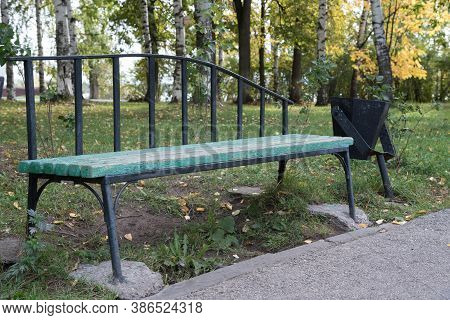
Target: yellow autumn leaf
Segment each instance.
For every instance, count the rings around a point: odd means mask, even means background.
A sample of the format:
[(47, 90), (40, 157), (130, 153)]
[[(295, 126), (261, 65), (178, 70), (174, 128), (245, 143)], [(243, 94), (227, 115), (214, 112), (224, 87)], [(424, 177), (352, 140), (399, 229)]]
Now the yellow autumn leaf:
[(126, 240), (131, 241), (133, 240), (132, 234), (130, 233), (126, 234), (125, 233), (124, 237)]

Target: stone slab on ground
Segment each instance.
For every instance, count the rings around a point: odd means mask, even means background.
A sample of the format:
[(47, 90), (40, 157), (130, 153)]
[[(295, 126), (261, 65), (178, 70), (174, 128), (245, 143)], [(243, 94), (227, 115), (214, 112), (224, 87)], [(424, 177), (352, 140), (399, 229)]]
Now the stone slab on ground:
[(338, 204), (320, 204), (316, 205), (308, 205), (308, 209), (312, 215), (318, 215), (330, 218), (332, 223), (338, 227), (346, 231), (356, 230), (362, 227), (358, 224), (361, 224), (365, 227), (372, 225), (365, 212), (359, 208), (355, 208), (355, 221), (350, 217), (348, 205)]
[(234, 187), (230, 189), (228, 189), (228, 192), (234, 195), (244, 196), (247, 197), (260, 195), (263, 191), (261, 188), (257, 187), (241, 186), (237, 186), (239, 187)]
[(0, 239), (0, 264), (4, 264), (6, 265), (13, 264), (19, 261), (23, 248), (24, 243), (22, 239), (14, 237), (7, 237), (9, 238)]
[(105, 287), (116, 293), (120, 299), (139, 299), (159, 292), (164, 286), (161, 274), (151, 271), (143, 262), (129, 261), (122, 261), (122, 271), (125, 278), (125, 282), (113, 282), (111, 261), (105, 261), (97, 265), (90, 265), (88, 264), (80, 265), (78, 269), (70, 274), (74, 279), (81, 279), (90, 283)]
[(274, 254), (268, 254), (213, 271), (168, 287), (149, 299), (317, 299), (450, 299), (450, 254), (450, 209), (424, 215), (400, 226), (389, 223), (374, 227), (357, 230)]

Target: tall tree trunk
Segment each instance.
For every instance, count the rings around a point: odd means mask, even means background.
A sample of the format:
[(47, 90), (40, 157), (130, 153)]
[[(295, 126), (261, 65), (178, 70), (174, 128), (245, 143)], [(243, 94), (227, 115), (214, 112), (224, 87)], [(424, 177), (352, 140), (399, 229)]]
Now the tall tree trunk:
[(272, 72), (273, 84), (273, 89), (276, 93), (278, 91), (279, 83), (279, 44), (277, 41), (273, 41), (275, 42), (272, 42), (272, 46), (273, 64)]
[[(250, 79), (251, 67), (250, 37), (250, 26), (251, 4), (251, 0), (233, 0), (234, 6), (236, 12), (238, 25), (239, 59), (239, 73), (244, 77)], [(244, 86), (243, 94), (244, 102), (248, 103), (252, 101), (248, 88)]]
[[(148, 0), (148, 14), (149, 28), (151, 47), (151, 54), (159, 54), (159, 47), (158, 40), (159, 42), (158, 31), (156, 22), (155, 9), (155, 4), (156, 0)], [(160, 94), (159, 77), (159, 62), (157, 58), (155, 61), (155, 66), (156, 88), (156, 95), (155, 100), (159, 101)]]
[(149, 25), (148, 8), (147, 0), (140, 0), (141, 21), (141, 25), (143, 38), (144, 41), (143, 44), (144, 53), (151, 53), (151, 46), (149, 29)]
[[(182, 0), (174, 0), (174, 12), (175, 25), (176, 33), (176, 44), (175, 51), (177, 56), (184, 56), (186, 52), (185, 36), (184, 17), (183, 7), (182, 4)], [(174, 73), (174, 79), (172, 97), (171, 101), (175, 103), (181, 101), (182, 92), (181, 81), (181, 61), (176, 61)]]
[(73, 15), (73, 11), (71, 3), (71, 0), (65, 0), (67, 4), (67, 12), (68, 26), (70, 41), (70, 55), (76, 55), (78, 54), (78, 50), (76, 34), (75, 26), (76, 24), (76, 20), (74, 16)]
[[(196, 23), (196, 39), (197, 57), (202, 60), (209, 61), (207, 62), (215, 63), (215, 43), (213, 37), (213, 29), (212, 12), (211, 10), (212, 4), (211, 0), (194, 0), (194, 16)], [(205, 102), (208, 96), (208, 92), (206, 84), (209, 82), (210, 69), (203, 66), (198, 66), (197, 71), (199, 75), (199, 81), (194, 92), (193, 97), (194, 103), (201, 103)]]
[[(10, 100), (14, 100), (15, 98), (14, 76), (13, 63), (11, 62), (7, 62), (6, 65), (6, 79), (7, 99)], [(9, 9), (9, 4), (8, 0), (1, 0), (1, 20), (3, 24), (9, 25), (10, 21)]]
[(301, 50), (299, 46), (295, 45), (293, 53), (292, 71), (291, 75), (290, 94), (290, 99), (296, 103), (300, 102), (301, 98), (301, 79), (302, 75), (301, 58)]
[[(217, 97), (218, 101), (224, 101), (222, 86), (221, 85), (223, 81), (223, 76), (220, 72), (217, 76)], [(220, 44), (218, 47), (218, 65), (222, 67), (223, 67), (224, 57), (223, 47)]]
[(99, 61), (89, 60), (89, 94), (90, 92), (89, 98), (92, 99), (98, 99), (99, 97), (99, 76), (100, 72), (98, 62)]
[(265, 10), (266, 0), (261, 0), (261, 12), (260, 19), (261, 17), (260, 37), (259, 58), (259, 75), (260, 85), (264, 87), (265, 87), (265, 40), (266, 36), (265, 25), (265, 21), (266, 15)]
[[(327, 23), (328, 11), (327, 0), (319, 0), (319, 11), (317, 29), (317, 59), (318, 61), (326, 59), (326, 27)], [(326, 84), (322, 84), (320, 88), (318, 89), (316, 106), (326, 105), (328, 102), (328, 97), (327, 93)]]
[[(356, 48), (358, 50), (360, 50), (364, 47), (367, 27), (367, 20), (369, 11), (368, 8), (368, 3), (364, 0), (363, 1), (363, 6), (360, 21), (358, 34)], [(350, 87), (350, 98), (358, 98), (358, 83), (359, 73), (358, 69), (361, 64), (361, 60), (356, 60), (356, 68), (353, 68), (353, 70)]]
[[(57, 55), (70, 55), (70, 41), (69, 26), (67, 0), (53, 0), (55, 10), (56, 28), (56, 47)], [(57, 61), (57, 92), (60, 97), (65, 98), (73, 95), (73, 84), (72, 79), (73, 65), (72, 61), (62, 60)]]
[(383, 77), (383, 82), (388, 88), (386, 94), (388, 100), (392, 100), (392, 96), (393, 82), (389, 51), (386, 41), (386, 38), (384, 28), (384, 22), (383, 11), (381, 5), (380, 0), (370, 0), (371, 5), (372, 17), (372, 22), (376, 52), (379, 72), (379, 75)]
[[(35, 0), (35, 4), (36, 24), (37, 38), (38, 56), (43, 56), (42, 32), (41, 10), (42, 3), (41, 0)], [(45, 91), (44, 66), (44, 65), (43, 61), (38, 61), (39, 86), (39, 90), (41, 94)]]

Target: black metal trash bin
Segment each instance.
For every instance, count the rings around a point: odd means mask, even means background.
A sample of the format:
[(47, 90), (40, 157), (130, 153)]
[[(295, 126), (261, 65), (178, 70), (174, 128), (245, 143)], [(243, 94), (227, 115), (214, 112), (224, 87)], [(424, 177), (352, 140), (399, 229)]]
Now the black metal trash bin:
[[(385, 123), (389, 108), (389, 103), (385, 101), (354, 99), (342, 98), (331, 98), (333, 130), (335, 136), (341, 136), (352, 137), (354, 140), (354, 145), (350, 147), (350, 156), (352, 159), (369, 160), (371, 156), (376, 156), (382, 178), (385, 191), (385, 196), (392, 199), (393, 194), (385, 162), (395, 156), (395, 149), (392, 143), (387, 129)], [(379, 138), (383, 148), (383, 153), (374, 149)]]

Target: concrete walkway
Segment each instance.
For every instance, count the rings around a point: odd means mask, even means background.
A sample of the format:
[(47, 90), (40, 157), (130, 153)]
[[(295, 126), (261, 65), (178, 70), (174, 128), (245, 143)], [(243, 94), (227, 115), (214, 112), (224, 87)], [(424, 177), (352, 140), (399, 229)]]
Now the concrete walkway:
[(168, 287), (149, 299), (450, 299), (450, 222), (450, 208), (420, 217), (401, 226), (387, 224), (379, 227), (363, 229), (302, 246), (275, 254), (268, 254), (223, 268)]

